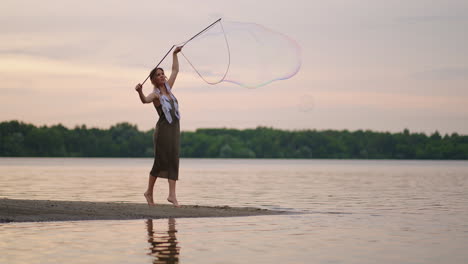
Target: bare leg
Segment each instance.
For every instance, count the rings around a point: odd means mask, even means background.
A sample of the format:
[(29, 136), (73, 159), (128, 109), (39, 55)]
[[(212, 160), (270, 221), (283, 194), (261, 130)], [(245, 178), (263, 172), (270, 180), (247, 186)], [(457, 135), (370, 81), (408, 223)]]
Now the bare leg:
[(157, 177), (153, 176), (151, 174), (149, 175), (148, 186), (146, 192), (144, 193), (144, 197), (145, 197), (149, 206), (154, 206), (155, 204), (153, 198), (153, 191), (154, 187)]
[(170, 180), (170, 179), (168, 180), (169, 186), (169, 195), (167, 199), (170, 203), (174, 204), (174, 206), (179, 207), (181, 206), (178, 203), (176, 196), (176, 181), (174, 180)]

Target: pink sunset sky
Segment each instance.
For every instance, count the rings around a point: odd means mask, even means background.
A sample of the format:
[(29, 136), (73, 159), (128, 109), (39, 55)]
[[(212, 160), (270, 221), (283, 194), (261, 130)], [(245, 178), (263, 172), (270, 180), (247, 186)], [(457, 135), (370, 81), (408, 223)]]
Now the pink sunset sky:
[[(51, 125), (60, 123), (71, 128), (77, 125), (106, 128), (119, 122), (130, 122), (142, 130), (152, 129), (158, 118), (152, 105), (141, 105), (134, 89), (135, 85), (143, 80), (171, 46), (186, 39), (220, 17), (237, 21), (257, 23), (281, 32), (296, 40), (300, 44), (302, 66), (298, 74), (291, 78), (254, 89), (247, 89), (227, 82), (212, 86), (203, 82), (184, 60), (180, 57), (180, 73), (173, 91), (179, 101), (182, 116), (181, 130), (218, 127), (239, 128), (252, 128), (263, 126), (292, 130), (305, 129), (365, 129), (396, 132), (406, 128), (415, 132), (468, 133), (468, 1), (443, 1), (416, 0), (408, 1), (354, 0), (344, 1), (85, 1), (30, 1), (2, 0), (0, 36), (0, 121), (17, 120), (38, 125)], [(149, 83), (144, 86), (144, 93), (151, 92), (152, 88)]]

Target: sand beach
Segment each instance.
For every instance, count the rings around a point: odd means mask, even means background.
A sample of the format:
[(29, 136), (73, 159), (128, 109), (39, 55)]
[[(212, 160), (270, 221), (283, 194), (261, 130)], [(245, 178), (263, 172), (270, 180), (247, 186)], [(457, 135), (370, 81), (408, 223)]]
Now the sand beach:
[(285, 212), (268, 210), (249, 207), (210, 206), (184, 205), (178, 208), (168, 204), (159, 204), (150, 207), (146, 204), (140, 203), (106, 202), (70, 201), (40, 200), (31, 200), (9, 199), (4, 198), (0, 200), (0, 222), (30, 222), (53, 221), (105, 220), (150, 219), (198, 217), (224, 217), (285, 214)]

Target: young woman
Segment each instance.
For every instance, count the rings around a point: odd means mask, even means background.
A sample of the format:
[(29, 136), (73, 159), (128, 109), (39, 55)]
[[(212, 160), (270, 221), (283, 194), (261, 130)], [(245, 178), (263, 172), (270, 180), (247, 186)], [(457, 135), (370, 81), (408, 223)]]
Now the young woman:
[(164, 178), (168, 179), (169, 187), (169, 197), (166, 199), (177, 207), (179, 206), (176, 196), (176, 182), (178, 179), (179, 161), (180, 141), (180, 126), (179, 121), (180, 117), (178, 107), (178, 101), (171, 91), (179, 71), (179, 66), (177, 54), (181, 51), (182, 47), (177, 47), (173, 53), (173, 58), (172, 71), (168, 80), (162, 68), (157, 68), (151, 71), (150, 75), (150, 79), (154, 87), (154, 91), (147, 96), (142, 93), (142, 85), (138, 84), (135, 88), (142, 103), (153, 103), (159, 116), (159, 120), (157, 121), (153, 137), (154, 149), (154, 161), (152, 169), (149, 175), (148, 187), (144, 195), (149, 206), (155, 205), (153, 198), (153, 190), (157, 178)]

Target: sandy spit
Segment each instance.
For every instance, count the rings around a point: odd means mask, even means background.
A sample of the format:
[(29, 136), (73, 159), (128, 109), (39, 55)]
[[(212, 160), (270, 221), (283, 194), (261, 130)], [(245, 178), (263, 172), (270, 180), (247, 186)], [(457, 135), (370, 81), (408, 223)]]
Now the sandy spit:
[(53, 221), (101, 220), (149, 219), (172, 218), (197, 217), (224, 217), (285, 214), (287, 212), (261, 209), (248, 207), (211, 206), (184, 205), (178, 208), (168, 204), (162, 204), (150, 207), (146, 204), (140, 203), (99, 202), (69, 201), (39, 200), (28, 200), (10, 199), (2, 198), (0, 201), (0, 222), (30, 222)]

